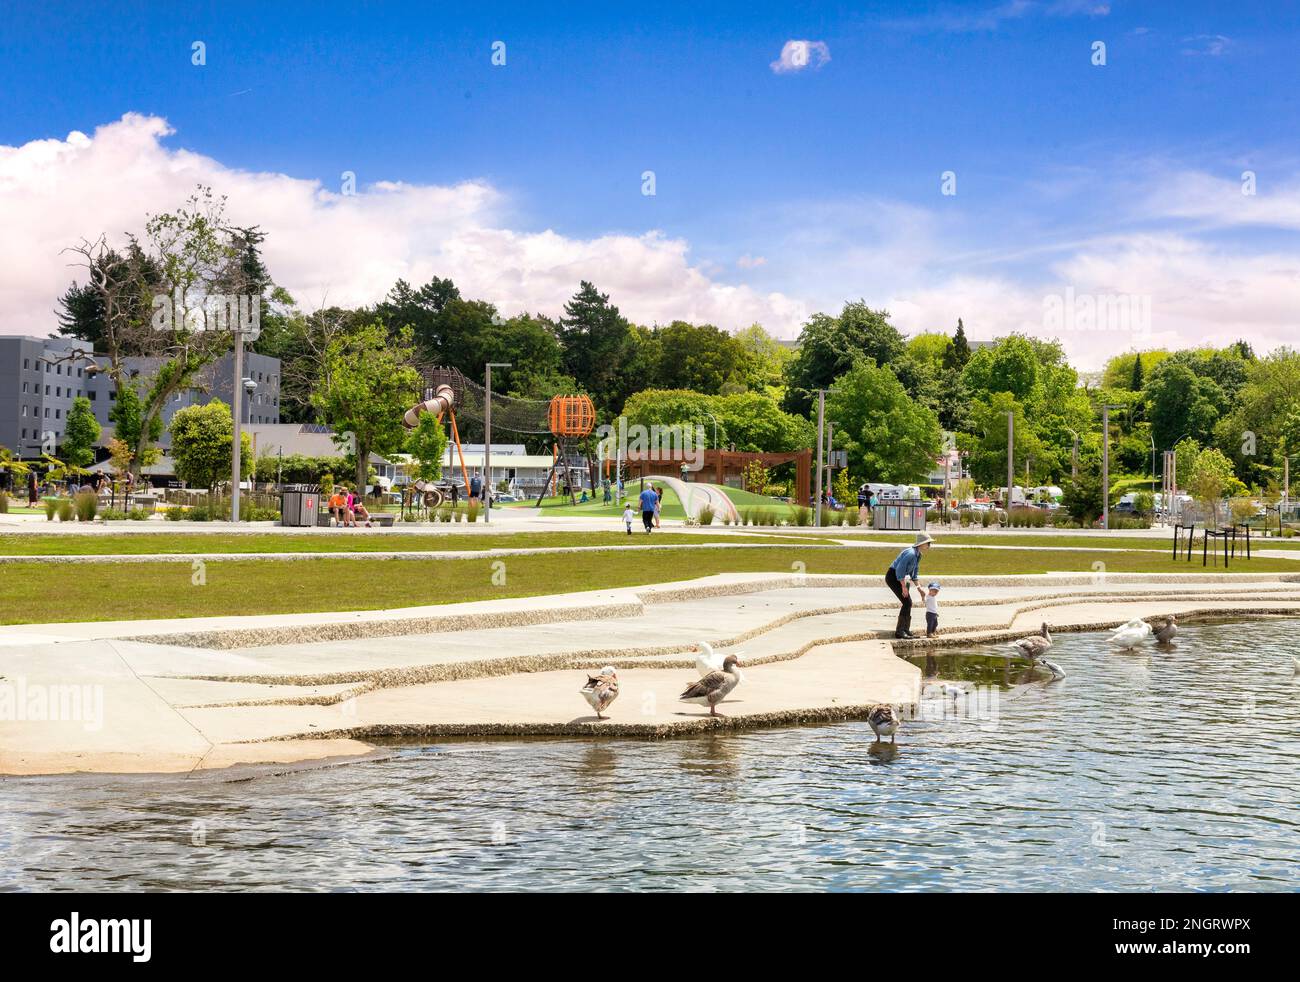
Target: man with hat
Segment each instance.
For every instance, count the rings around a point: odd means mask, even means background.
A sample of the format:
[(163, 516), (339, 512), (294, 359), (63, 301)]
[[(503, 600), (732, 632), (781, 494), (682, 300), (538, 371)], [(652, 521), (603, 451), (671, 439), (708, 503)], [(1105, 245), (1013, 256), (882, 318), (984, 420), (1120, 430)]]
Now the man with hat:
[(919, 567), (920, 559), (934, 541), (928, 533), (920, 532), (916, 534), (915, 543), (900, 552), (887, 571), (885, 578), (886, 584), (899, 600), (901, 604), (895, 631), (895, 639), (910, 639), (914, 637), (910, 631), (912, 601), (910, 591), (915, 585), (923, 602), (925, 594), (919, 583)]

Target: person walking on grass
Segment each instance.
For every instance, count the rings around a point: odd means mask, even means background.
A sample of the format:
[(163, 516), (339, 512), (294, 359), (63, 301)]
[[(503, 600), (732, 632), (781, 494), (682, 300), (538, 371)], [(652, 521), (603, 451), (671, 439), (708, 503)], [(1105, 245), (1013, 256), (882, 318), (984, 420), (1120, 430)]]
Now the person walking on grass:
[(896, 639), (910, 639), (914, 637), (910, 630), (912, 600), (910, 591), (914, 585), (921, 600), (925, 601), (925, 593), (919, 585), (919, 567), (921, 559), (934, 540), (925, 532), (916, 533), (915, 543), (901, 551), (890, 566), (885, 576), (886, 584), (901, 603), (894, 635)]
[(627, 535), (631, 536), (635, 514), (631, 501), (625, 502), (622, 518), (626, 529)]
[(647, 534), (652, 531), (656, 523), (656, 514), (659, 500), (655, 488), (651, 485), (643, 490), (639, 496), (639, 502), (644, 527)]
[(662, 503), (662, 499), (664, 491), (662, 487), (655, 488), (656, 497), (654, 505), (654, 528), (660, 528), (660, 516)]

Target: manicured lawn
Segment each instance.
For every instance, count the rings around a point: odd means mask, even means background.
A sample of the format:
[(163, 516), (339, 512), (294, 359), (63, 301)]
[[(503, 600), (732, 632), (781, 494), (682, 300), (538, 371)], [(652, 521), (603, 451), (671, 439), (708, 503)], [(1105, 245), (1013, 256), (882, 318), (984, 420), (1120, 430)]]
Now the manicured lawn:
[[(623, 504), (614, 496), (608, 505), (602, 503), (601, 494), (598, 488), (596, 499), (574, 506), (566, 496), (549, 497), (542, 500), (541, 513), (544, 517), (579, 517), (608, 516), (614, 523), (621, 519)], [(662, 518), (685, 519), (685, 512), (675, 492), (665, 486), (660, 514)], [(637, 500), (640, 490), (639, 482), (632, 482), (624, 485), (624, 501), (631, 501), (635, 510), (639, 511)], [(535, 500), (502, 505), (506, 508), (536, 508)]]
[[(690, 551), (668, 548), (645, 552), (612, 552), (583, 555), (546, 554), (505, 559), (506, 583), (497, 586), (493, 560), (402, 561), (323, 559), (297, 561), (227, 560), (206, 563), (204, 586), (192, 585), (194, 571), (189, 563), (117, 564), (0, 564), (0, 623), (19, 623), (184, 617), (384, 608), (538, 595), (682, 580), (719, 572), (790, 571), (800, 562), (808, 574), (837, 573), (882, 574), (890, 555), (866, 550), (803, 549), (796, 546), (778, 549), (729, 549)], [(1109, 572), (1199, 572), (1202, 568), (1148, 553), (952, 549), (932, 551), (923, 564), (924, 576), (1037, 573), (1056, 571), (1092, 572), (1092, 563), (1101, 559)], [(1282, 559), (1234, 563), (1232, 573), (1295, 571), (1295, 565)], [(960, 588), (952, 588), (950, 599), (960, 597)]]
[[(336, 530), (330, 534), (186, 533), (157, 532), (126, 534), (0, 535), (0, 555), (23, 556), (224, 553), (272, 553), (484, 550), (502, 548), (553, 548), (583, 546), (695, 544), (736, 541), (734, 534), (687, 533), (659, 530), (648, 536), (641, 529), (639, 516), (630, 539), (619, 524), (606, 532), (530, 532), (508, 533), (387, 534), (373, 530)], [(804, 539), (775, 535), (747, 536), (744, 541), (800, 542)]]
[(794, 509), (793, 505), (778, 501), (768, 496), (756, 494), (745, 490), (718, 485), (719, 489), (723, 491), (738, 509), (754, 507), (767, 509), (773, 513), (787, 519), (792, 514)]
[[(1172, 539), (1151, 537), (1090, 536), (1012, 531), (996, 531), (976, 533), (949, 532), (931, 527), (929, 531), (939, 545), (1019, 546), (1056, 548), (1079, 547), (1111, 550), (1138, 549), (1162, 549), (1172, 552)], [(1268, 539), (1252, 534), (1251, 549), (1300, 550), (1300, 540)], [(872, 539), (895, 542), (913, 542), (915, 533), (894, 532), (870, 533)], [(824, 528), (818, 533), (835, 537), (844, 537), (853, 530), (837, 528)], [(1244, 555), (1245, 536), (1239, 536), (1237, 544), (1238, 555)], [(1181, 538), (1180, 551), (1186, 552), (1186, 533)], [(1194, 552), (1199, 556), (1200, 536), (1198, 531)]]

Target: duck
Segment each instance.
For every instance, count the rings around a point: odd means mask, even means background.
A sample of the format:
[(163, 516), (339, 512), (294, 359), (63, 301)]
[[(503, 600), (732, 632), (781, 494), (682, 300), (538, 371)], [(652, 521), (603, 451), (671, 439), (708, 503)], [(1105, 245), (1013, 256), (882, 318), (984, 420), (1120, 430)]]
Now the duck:
[(1300, 658), (1296, 658), (1295, 656), (1292, 656), (1293, 668), (1293, 675), (1300, 676)]
[(698, 653), (694, 663), (701, 679), (716, 671), (722, 671), (724, 660), (723, 656), (716, 653), (709, 643), (701, 641), (691, 647), (691, 651)]
[(1171, 642), (1176, 635), (1178, 630), (1175, 615), (1171, 614), (1165, 616), (1164, 624), (1154, 630), (1154, 636), (1157, 642), (1161, 644), (1167, 644)]
[(1108, 644), (1118, 648), (1128, 650), (1136, 647), (1146, 639), (1151, 633), (1151, 626), (1141, 619), (1134, 619), (1116, 628), (1111, 637), (1107, 639)]
[(1048, 623), (1044, 622), (1041, 626), (1040, 633), (1012, 642), (1009, 646), (1016, 649), (1031, 660), (1044, 653), (1052, 647), (1053, 641)]
[(735, 654), (726, 656), (720, 671), (713, 671), (689, 685), (679, 697), (680, 701), (710, 706), (710, 715), (716, 717), (725, 715), (717, 712), (717, 704), (722, 701), (744, 680), (739, 670), (744, 665)]
[(1048, 682), (1057, 681), (1066, 677), (1066, 673), (1060, 666), (1040, 655), (1032, 659), (1035, 666), (1045, 668), (1052, 673), (1052, 677)]
[(607, 719), (602, 714), (617, 697), (619, 693), (619, 687), (615, 668), (611, 666), (605, 666), (594, 676), (589, 675), (586, 683), (580, 691), (583, 696), (595, 712), (598, 720)]
[(867, 720), (876, 737), (876, 742), (880, 742), (881, 736), (891, 736), (891, 743), (896, 742), (895, 735), (901, 723), (901, 714), (895, 706), (888, 704), (879, 704), (869, 707)]

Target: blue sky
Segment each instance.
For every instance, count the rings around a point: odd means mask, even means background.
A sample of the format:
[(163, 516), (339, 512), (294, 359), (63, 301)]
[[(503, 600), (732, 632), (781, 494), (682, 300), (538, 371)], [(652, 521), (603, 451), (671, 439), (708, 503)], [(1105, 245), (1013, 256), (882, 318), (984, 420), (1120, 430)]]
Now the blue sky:
[[(859, 296), (897, 311), (908, 328), (940, 327), (966, 303), (990, 334), (1022, 325), (1042, 291), (1067, 286), (1134, 290), (1134, 285), (1090, 279), (1102, 267), (1117, 269), (1146, 236), (1163, 243), (1144, 263), (1180, 252), (1169, 236), (1195, 244), (1212, 267), (1221, 255), (1264, 266), (1295, 251), (1295, 220), (1271, 221), (1261, 200), (1236, 217), (1231, 193), (1246, 169), (1259, 173), (1259, 197), (1296, 189), (1296, 61), (1300, 4), (1013, 0), (945, 4), (404, 4), (137, 4), (124, 14), (107, 4), (10, 4), (0, 42), (0, 149), (94, 132), (129, 113), (165, 120), (172, 131), (155, 139), (162, 152), (199, 154), (232, 175), (283, 175), (337, 191), (342, 171), (353, 171), (364, 190), (381, 181), (442, 188), (470, 182), (492, 189), (492, 204), (473, 221), (520, 237), (547, 232), (581, 244), (654, 233), (685, 246), (685, 266), (711, 283), (789, 299), (772, 322)], [(770, 67), (790, 39), (820, 43), (830, 60), (785, 73)], [(1157, 331), (1253, 330), (1253, 319), (1185, 329), (1156, 292)], [(1025, 293), (1003, 324), (992, 299), (999, 286)], [(590, 248), (583, 275), (602, 283), (600, 248)], [(721, 321), (725, 297), (692, 308)], [(956, 172), (957, 195), (939, 194), (943, 171)], [(206, 43), (206, 66), (190, 64), (194, 40)], [(1106, 43), (1106, 66), (1090, 63), (1094, 40)], [(506, 65), (491, 64), (492, 42), (506, 43)], [(645, 170), (656, 172), (656, 195), (640, 193)], [(413, 274), (438, 257), (407, 256)], [(545, 298), (523, 290), (517, 302), (543, 306)], [(610, 268), (611, 292), (627, 272)], [(669, 316), (651, 303), (641, 318)], [(1265, 343), (1278, 325), (1259, 324)]]

